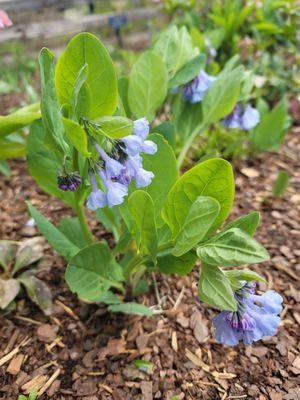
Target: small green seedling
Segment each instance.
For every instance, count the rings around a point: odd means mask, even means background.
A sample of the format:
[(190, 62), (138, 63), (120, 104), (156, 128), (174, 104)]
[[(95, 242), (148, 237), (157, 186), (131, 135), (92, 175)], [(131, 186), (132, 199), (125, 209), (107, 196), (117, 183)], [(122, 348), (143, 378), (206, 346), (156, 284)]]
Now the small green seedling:
[(279, 171), (279, 172), (275, 181), (273, 185), (272, 189), (274, 196), (279, 197), (283, 196), (285, 193), (289, 184), (289, 176), (287, 172), (285, 171)]

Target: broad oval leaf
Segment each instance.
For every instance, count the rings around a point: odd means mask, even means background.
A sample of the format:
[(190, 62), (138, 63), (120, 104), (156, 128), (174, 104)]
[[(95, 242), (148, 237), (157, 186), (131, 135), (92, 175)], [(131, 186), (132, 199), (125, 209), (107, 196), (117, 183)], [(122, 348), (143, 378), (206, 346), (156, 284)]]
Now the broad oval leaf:
[(144, 189), (151, 197), (154, 203), (156, 222), (158, 227), (162, 226), (164, 222), (161, 216), (161, 211), (165, 203), (170, 190), (178, 178), (178, 172), (175, 155), (173, 149), (161, 135), (157, 134), (150, 134), (147, 139), (151, 140), (157, 144), (158, 149), (155, 155), (143, 155), (143, 167), (147, 170), (153, 172), (154, 176), (151, 184)]
[(237, 303), (234, 297), (234, 294), (230, 284), (230, 282), (222, 270), (215, 266), (202, 263), (200, 272), (200, 276), (198, 286), (198, 294), (200, 299), (205, 302), (222, 310), (226, 310), (237, 311)]
[(161, 106), (167, 95), (167, 71), (162, 59), (158, 54), (152, 51), (147, 51), (142, 54), (134, 65), (131, 72), (128, 93), (129, 106), (134, 115), (139, 118), (142, 117), (146, 117), (151, 122), (154, 118), (155, 111)]
[(238, 99), (240, 91), (241, 84), (243, 79), (244, 68), (241, 66), (233, 70), (227, 71), (223, 70), (217, 79), (208, 90), (205, 94), (203, 101), (202, 100), (203, 118), (205, 123), (213, 123), (219, 120), (229, 114), (232, 110)]
[(54, 56), (47, 48), (43, 48), (40, 53), (39, 59), (41, 78), (41, 105), (42, 119), (46, 135), (50, 140), (55, 142), (61, 148), (65, 154), (71, 155), (70, 148), (64, 138), (64, 127), (62, 122), (62, 118), (55, 88), (54, 75)]
[(140, 315), (149, 316), (153, 315), (153, 311), (148, 307), (142, 304), (140, 304), (132, 302), (127, 302), (129, 303), (122, 303), (110, 305), (108, 307), (108, 311), (116, 313), (118, 312), (128, 314), (135, 314)]
[(234, 181), (232, 167), (226, 160), (216, 158), (205, 161), (199, 164), (184, 174), (175, 184), (170, 191), (165, 205), (162, 212), (163, 219), (166, 221), (175, 237), (183, 226), (191, 206), (199, 196), (206, 196), (211, 197), (218, 201), (220, 205), (220, 212), (211, 228), (209, 233), (213, 232), (227, 218), (232, 206), (234, 195)]
[(71, 104), (73, 96), (73, 89), (80, 71), (86, 65), (88, 66), (87, 73), (87, 77), (81, 88), (77, 98), (77, 113), (82, 116), (92, 119), (102, 116), (112, 115), (116, 109), (118, 100), (117, 79), (115, 69), (110, 56), (103, 44), (93, 35), (89, 33), (80, 33), (71, 40), (63, 54), (59, 57), (56, 68), (55, 77), (56, 87), (60, 104)]
[(269, 255), (263, 246), (256, 241), (248, 234), (237, 228), (232, 228), (220, 233), (201, 245), (197, 249), (197, 254), (202, 261), (208, 264), (225, 267), (238, 266), (244, 264), (260, 263), (269, 259)]
[(196, 245), (205, 239), (206, 236), (216, 219), (220, 211), (220, 206), (217, 200), (209, 197), (199, 196), (191, 206), (186, 218), (184, 224), (176, 238), (176, 244), (173, 253), (176, 256), (180, 256), (190, 250)]
[(91, 155), (89, 151), (88, 150), (88, 144), (87, 135), (82, 126), (80, 125), (76, 122), (72, 120), (63, 117), (62, 119), (65, 130), (65, 133), (68, 138), (72, 144), (77, 150), (79, 152), (85, 156), (85, 157), (89, 157)]
[(64, 257), (68, 259), (72, 258), (80, 249), (75, 245), (58, 229), (49, 221), (33, 206), (28, 202), (26, 202), (30, 214), (35, 221), (39, 229), (45, 238), (56, 251)]
[(96, 302), (101, 301), (101, 297), (112, 288), (123, 290), (123, 284), (122, 286), (123, 276), (122, 269), (112, 256), (109, 248), (105, 242), (92, 244), (79, 251), (69, 262), (65, 275), (66, 281), (72, 292), (76, 293), (82, 299), (87, 301)]
[(172, 255), (168, 255), (158, 258), (157, 263), (157, 267), (159, 271), (165, 274), (177, 274), (181, 276), (184, 276), (190, 273), (194, 267), (197, 259), (196, 255), (192, 252), (188, 252), (178, 257)]
[(0, 116), (0, 137), (3, 137), (24, 127), (31, 124), (31, 123), (42, 116), (39, 110), (39, 104), (33, 107), (29, 108), (30, 107), (25, 107), (17, 112), (6, 116)]
[(255, 233), (260, 221), (260, 213), (256, 211), (253, 211), (246, 215), (238, 218), (237, 219), (232, 221), (223, 228), (223, 231), (228, 230), (232, 228), (238, 228), (245, 232), (251, 236), (253, 236)]
[(153, 261), (155, 261), (157, 252), (157, 233), (155, 219), (155, 215), (154, 204), (152, 199), (150, 195), (146, 192), (142, 190), (137, 190), (131, 194), (128, 200), (128, 204), (129, 210), (133, 219), (135, 223), (135, 238), (139, 248), (142, 254), (150, 256)]
[(129, 135), (132, 134), (133, 126), (133, 121), (125, 117), (119, 116), (113, 116), (111, 117), (103, 117), (96, 120), (97, 124), (98, 124), (102, 134), (111, 138), (116, 139), (124, 137)]
[(205, 54), (200, 54), (195, 57), (189, 61), (179, 70), (177, 72), (174, 77), (170, 80), (169, 85), (171, 88), (180, 86), (185, 84), (193, 80), (204, 67), (205, 66), (206, 58)]
[(57, 186), (57, 175), (62, 166), (63, 158), (56, 155), (56, 153), (47, 148), (44, 143), (45, 137), (45, 132), (41, 120), (34, 122), (31, 127), (27, 145), (27, 158), (29, 170), (31, 175), (42, 189), (46, 192), (54, 196), (59, 198), (71, 206), (75, 208), (75, 200), (74, 193), (62, 191)]

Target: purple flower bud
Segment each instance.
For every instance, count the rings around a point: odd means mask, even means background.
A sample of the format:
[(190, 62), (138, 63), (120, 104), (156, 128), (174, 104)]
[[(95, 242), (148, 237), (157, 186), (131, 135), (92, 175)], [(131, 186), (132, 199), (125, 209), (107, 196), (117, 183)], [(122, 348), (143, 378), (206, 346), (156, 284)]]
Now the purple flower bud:
[(213, 76), (208, 75), (204, 70), (201, 70), (197, 76), (190, 82), (187, 84), (183, 85), (182, 94), (183, 92), (183, 98), (191, 103), (196, 103), (201, 102), (203, 98), (206, 91), (210, 88), (213, 83), (217, 78)]
[(111, 178), (118, 177), (120, 174), (124, 167), (121, 163), (114, 159), (108, 156), (106, 152), (97, 144), (96, 143), (95, 147), (100, 156), (105, 163), (105, 169), (108, 177)]
[(57, 180), (58, 186), (60, 190), (66, 191), (70, 191), (74, 192), (77, 190), (81, 183), (81, 179), (80, 175), (77, 171), (69, 174), (65, 173), (58, 175)]
[(134, 134), (140, 137), (144, 140), (145, 140), (148, 135), (150, 131), (150, 127), (149, 122), (145, 117), (134, 121), (133, 134)]
[(280, 323), (280, 318), (278, 315), (282, 309), (282, 297), (274, 291), (269, 291), (260, 296), (253, 293), (254, 286), (248, 283), (234, 293), (238, 304), (238, 309), (236, 312), (228, 311), (223, 311), (217, 316), (213, 318), (213, 322), (215, 330), (216, 339), (221, 343), (231, 346), (236, 345), (241, 339), (246, 344), (250, 344), (266, 336), (274, 336)]

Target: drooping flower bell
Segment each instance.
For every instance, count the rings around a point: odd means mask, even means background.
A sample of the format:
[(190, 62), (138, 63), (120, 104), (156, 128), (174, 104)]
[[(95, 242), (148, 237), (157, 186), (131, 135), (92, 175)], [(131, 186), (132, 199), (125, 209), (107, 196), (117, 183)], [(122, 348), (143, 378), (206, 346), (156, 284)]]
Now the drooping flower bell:
[(0, 10), (0, 30), (4, 29), (5, 27), (9, 27), (13, 25), (12, 21), (10, 19), (7, 14), (4, 10)]
[(244, 106), (236, 105), (231, 113), (223, 119), (223, 125), (231, 129), (238, 128), (244, 130), (250, 130), (256, 126), (260, 121), (260, 116), (258, 110), (254, 108), (249, 105)]
[(57, 183), (60, 190), (67, 191), (75, 192), (81, 184), (81, 178), (79, 172), (75, 171), (75, 172), (68, 173), (64, 171), (57, 176)]
[(100, 157), (101, 162), (96, 164), (103, 187), (103, 191), (98, 188), (94, 174), (91, 174), (91, 181), (92, 191), (87, 200), (87, 206), (93, 210), (107, 206), (110, 207), (123, 203), (125, 197), (128, 193), (128, 187), (133, 179), (137, 188), (148, 186), (155, 175), (150, 171), (146, 171), (143, 167), (141, 153), (154, 154), (157, 150), (157, 145), (153, 142), (149, 140), (145, 140), (148, 135), (150, 130), (149, 123), (146, 118), (142, 118), (134, 122), (133, 134), (112, 143), (112, 148), (109, 155), (100, 145), (96, 144), (95, 147)]
[(280, 321), (279, 315), (282, 309), (282, 298), (279, 294), (272, 290), (268, 291), (262, 295), (255, 295), (255, 283), (244, 283), (243, 287), (235, 291), (235, 295), (238, 305), (238, 311), (223, 311), (217, 316), (213, 318), (213, 322), (216, 338), (218, 342), (231, 346), (237, 345), (241, 340), (247, 345), (259, 340), (266, 336), (273, 336), (276, 334)]
[(215, 81), (217, 78), (213, 76), (208, 75), (204, 70), (201, 70), (197, 76), (190, 82), (184, 85), (183, 86), (182, 90), (183, 98), (187, 101), (193, 104), (202, 101), (203, 98), (205, 93), (211, 86)]

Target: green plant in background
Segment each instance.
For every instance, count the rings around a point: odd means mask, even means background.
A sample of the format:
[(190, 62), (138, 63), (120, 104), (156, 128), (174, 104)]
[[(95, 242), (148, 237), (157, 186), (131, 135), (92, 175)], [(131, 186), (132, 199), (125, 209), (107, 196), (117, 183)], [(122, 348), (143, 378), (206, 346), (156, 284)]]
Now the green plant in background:
[(18, 398), (18, 400), (36, 400), (37, 398), (37, 391), (34, 389), (33, 389), (28, 396), (23, 395), (19, 395)]
[[(238, 66), (238, 58), (230, 60), (218, 77), (211, 77), (204, 72), (205, 58), (194, 45), (186, 28), (169, 27), (158, 39), (151, 50), (144, 52), (134, 64), (129, 78), (122, 77), (118, 83), (113, 63), (102, 43), (93, 35), (85, 33), (74, 36), (55, 65), (53, 54), (47, 49), (43, 49), (39, 57), (41, 73), (41, 119), (32, 123), (27, 147), (29, 171), (40, 187), (48, 193), (59, 198), (75, 210), (77, 218), (64, 218), (56, 228), (29, 202), (28, 208), (38, 227), (47, 240), (68, 262), (65, 278), (71, 290), (84, 301), (106, 303), (109, 311), (150, 315), (156, 310), (133, 301), (136, 296), (147, 291), (149, 273), (156, 271), (166, 274), (187, 275), (200, 261), (199, 299), (225, 311), (216, 318), (216, 334), (220, 342), (234, 345), (241, 339), (246, 343), (274, 334), (279, 323), (278, 315), (282, 300), (280, 296), (267, 292), (266, 298), (275, 297), (276, 308), (255, 307), (255, 316), (249, 308), (253, 300), (254, 282), (264, 279), (249, 270), (230, 270), (240, 265), (263, 262), (268, 259), (268, 253), (253, 237), (259, 221), (259, 213), (251, 213), (228, 224), (224, 224), (232, 207), (234, 195), (234, 179), (231, 165), (223, 159), (213, 158), (200, 163), (179, 177), (179, 169), (199, 133), (209, 129), (232, 112), (240, 125), (248, 128), (257, 122), (257, 111), (241, 102), (236, 113), (236, 102), (249, 91), (242, 66)], [(85, 205), (95, 212), (95, 216), (115, 238), (111, 249), (105, 240), (97, 241), (90, 230), (85, 214)], [(167, 98), (170, 105), (174, 124), (164, 123), (155, 128), (155, 117), (165, 104)], [(264, 326), (258, 328), (255, 321), (260, 314), (268, 315)], [(246, 308), (251, 316), (251, 325), (236, 325), (236, 318), (246, 323), (250, 317), (244, 315)], [(189, 116), (186, 131), (179, 130), (179, 122)], [(8, 126), (12, 126), (20, 119), (18, 114), (12, 116)], [(240, 295), (251, 301), (241, 308)], [(153, 131), (148, 137), (151, 121)], [(174, 147), (178, 156), (176, 161)]]
[(287, 172), (285, 171), (279, 171), (279, 172), (275, 181), (273, 185), (272, 189), (274, 196), (279, 197), (284, 195), (288, 187), (289, 183), (289, 176)]
[(35, 276), (35, 270), (37, 263), (43, 255), (42, 238), (38, 237), (32, 239), (28, 239), (22, 242), (10, 241), (4, 240), (0, 241), (0, 264), (1, 268), (0, 283), (0, 309), (4, 310), (7, 308), (11, 308), (14, 300), (19, 293), (22, 287), (24, 287), (30, 299), (40, 307), (46, 315), (51, 314), (52, 306), (52, 298), (50, 290), (46, 284)]

